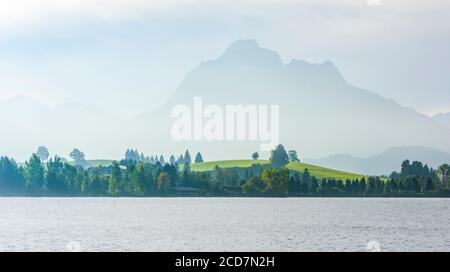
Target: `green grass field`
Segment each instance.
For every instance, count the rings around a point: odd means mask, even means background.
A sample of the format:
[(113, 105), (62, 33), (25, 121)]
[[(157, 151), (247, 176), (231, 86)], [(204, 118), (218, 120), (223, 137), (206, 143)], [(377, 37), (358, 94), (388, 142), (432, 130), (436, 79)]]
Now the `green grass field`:
[[(326, 178), (332, 178), (344, 180), (348, 179), (352, 180), (355, 179), (359, 179), (363, 177), (363, 175), (341, 171), (318, 166), (309, 164), (301, 163), (296, 163), (292, 162), (287, 165), (288, 169), (296, 171), (303, 172), (306, 168), (310, 171), (311, 175), (319, 179)], [(258, 163), (264, 165), (270, 164), (268, 160), (225, 160), (223, 161), (213, 161), (201, 163), (195, 163), (191, 164), (191, 170), (201, 172), (208, 171), (212, 171), (216, 165), (222, 168), (234, 168), (232, 167), (247, 168), (253, 164)], [(111, 160), (88, 160), (88, 162), (91, 167), (106, 166), (110, 166), (113, 161)], [(68, 163), (73, 164), (73, 161)]]
[[(303, 172), (306, 168), (310, 171), (311, 175), (319, 179), (326, 178), (332, 178), (345, 180), (348, 179), (359, 179), (363, 177), (363, 175), (335, 170), (318, 166), (303, 163), (299, 163), (291, 162), (286, 166), (291, 170)], [(225, 161), (214, 161), (201, 163), (197, 163), (191, 164), (191, 171), (209, 171), (213, 170), (216, 165), (222, 168), (230, 168), (235, 167), (246, 168), (251, 166), (252, 164), (259, 163), (263, 165), (265, 164), (269, 164), (268, 160), (229, 160)]]
[[(90, 167), (96, 167), (103, 166), (107, 167), (113, 164), (113, 160), (87, 160), (87, 163), (88, 161)], [(74, 165), (74, 161), (69, 161), (68, 163), (72, 165)]]

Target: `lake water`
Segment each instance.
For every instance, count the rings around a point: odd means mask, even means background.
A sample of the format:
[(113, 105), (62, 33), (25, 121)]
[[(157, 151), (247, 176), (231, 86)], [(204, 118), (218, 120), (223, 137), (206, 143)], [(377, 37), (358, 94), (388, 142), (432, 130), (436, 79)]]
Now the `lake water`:
[(0, 198), (0, 251), (195, 251), (364, 251), (368, 249), (387, 251), (450, 251), (450, 199), (367, 199), (345, 198), (142, 198)]

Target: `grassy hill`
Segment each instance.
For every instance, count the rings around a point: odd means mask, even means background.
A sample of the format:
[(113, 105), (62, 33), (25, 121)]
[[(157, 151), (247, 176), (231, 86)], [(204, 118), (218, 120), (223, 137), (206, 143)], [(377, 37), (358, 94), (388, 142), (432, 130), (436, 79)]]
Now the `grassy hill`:
[[(296, 171), (303, 172), (307, 168), (313, 176), (319, 179), (326, 178), (332, 178), (345, 180), (348, 179), (359, 179), (363, 177), (363, 175), (347, 172), (331, 169), (314, 165), (303, 163), (298, 163), (292, 162), (287, 165), (288, 169)], [(268, 165), (270, 161), (266, 160), (226, 160), (222, 161), (213, 161), (201, 163), (195, 163), (191, 164), (191, 170), (201, 172), (208, 171), (212, 171), (216, 165), (222, 168), (247, 168), (254, 164), (258, 163), (262, 165)], [(113, 160), (88, 160), (89, 165), (92, 167), (104, 166), (108, 166), (112, 164)], [(73, 164), (73, 161), (68, 163)]]
[[(313, 176), (319, 179), (326, 178), (332, 178), (345, 180), (346, 179), (359, 179), (363, 177), (363, 175), (335, 170), (318, 166), (302, 163), (291, 162), (286, 166), (291, 170), (303, 172), (307, 168)], [(215, 161), (200, 163), (195, 163), (191, 165), (191, 171), (209, 171), (213, 170), (216, 165), (222, 168), (231, 168), (236, 167), (243, 168), (250, 167), (252, 164), (259, 163), (263, 165), (269, 164), (269, 161), (265, 160), (229, 160), (225, 161)]]
[[(106, 167), (112, 165), (113, 161), (114, 160), (87, 160), (88, 163), (90, 167), (95, 167), (104, 166)], [(74, 161), (68, 161), (69, 164), (73, 165), (75, 164)]]

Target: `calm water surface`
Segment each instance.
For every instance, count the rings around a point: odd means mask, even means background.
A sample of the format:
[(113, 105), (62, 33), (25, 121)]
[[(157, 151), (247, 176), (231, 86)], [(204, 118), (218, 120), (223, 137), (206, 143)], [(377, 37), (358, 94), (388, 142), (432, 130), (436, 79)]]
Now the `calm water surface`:
[(382, 251), (450, 251), (450, 199), (381, 199), (287, 198), (283, 199), (267, 198), (0, 198), (0, 251), (162, 251), (366, 251), (368, 246), (380, 245)]

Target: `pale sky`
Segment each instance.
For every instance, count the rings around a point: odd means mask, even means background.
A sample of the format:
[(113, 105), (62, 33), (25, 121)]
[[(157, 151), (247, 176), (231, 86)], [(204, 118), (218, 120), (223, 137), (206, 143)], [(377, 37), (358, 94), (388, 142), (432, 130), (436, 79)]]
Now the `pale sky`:
[(203, 61), (217, 57), (232, 41), (242, 38), (253, 38), (263, 47), (277, 51), (286, 63), (293, 58), (314, 62), (333, 61), (350, 83), (394, 99), (404, 105), (428, 114), (450, 110), (450, 0), (294, 0), (202, 1), (189, 0), (167, 1), (119, 0), (0, 0), (0, 101), (21, 94), (29, 96), (49, 105), (74, 101), (98, 106), (114, 114), (127, 117), (151, 111), (171, 95), (186, 73)]

